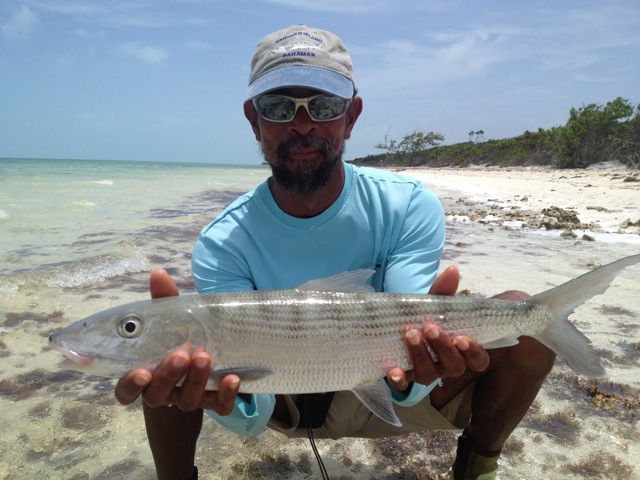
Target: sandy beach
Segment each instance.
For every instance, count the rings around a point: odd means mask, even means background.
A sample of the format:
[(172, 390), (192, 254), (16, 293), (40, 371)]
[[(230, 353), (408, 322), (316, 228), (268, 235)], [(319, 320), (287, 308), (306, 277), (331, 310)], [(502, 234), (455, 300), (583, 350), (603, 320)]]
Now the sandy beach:
[[(596, 169), (558, 170), (537, 167), (525, 168), (474, 167), (462, 169), (447, 168), (437, 169), (408, 169), (401, 172), (419, 179), (436, 191), (441, 189), (459, 191), (464, 195), (459, 200), (461, 209), (448, 213), (464, 217), (466, 212), (472, 220), (504, 227), (555, 230), (575, 230), (577, 234), (589, 231), (589, 235), (605, 233), (629, 234), (635, 236), (640, 235), (640, 172), (608, 167)], [(638, 240), (630, 237), (628, 241)]]
[[(90, 313), (126, 301), (145, 299), (149, 269), (168, 266), (184, 292), (191, 286), (188, 256), (196, 224), (205, 224), (213, 210), (183, 222), (176, 217), (156, 217), (165, 228), (149, 234), (150, 247), (140, 240), (128, 240), (136, 246), (137, 270), (118, 273), (97, 288), (82, 286), (64, 289), (53, 282), (37, 285), (24, 273), (25, 282), (1, 293), (0, 306), (5, 321), (0, 326), (0, 425), (4, 433), (0, 441), (0, 478), (131, 478), (152, 479), (154, 475), (139, 404), (124, 409), (113, 399), (113, 382), (59, 370), (60, 354), (48, 348), (46, 338), (50, 331)], [(557, 170), (538, 168), (405, 169), (401, 172), (419, 179), (440, 196), (447, 216), (448, 237), (441, 268), (456, 264), (461, 270), (461, 293), (487, 297), (512, 288), (534, 294), (560, 284), (602, 264), (640, 252), (640, 172), (609, 168), (586, 170)], [(509, 440), (502, 454), (500, 477), (504, 480), (539, 478), (582, 479), (640, 479), (640, 423), (640, 264), (622, 271), (606, 293), (579, 307), (570, 319), (591, 339), (609, 374), (609, 379), (595, 381), (576, 375), (559, 359), (530, 411)], [(458, 432), (449, 431), (375, 440), (348, 439), (316, 442), (331, 478), (443, 479), (453, 459)], [(307, 440), (291, 441), (270, 431), (249, 440), (228, 433), (211, 421), (205, 421), (196, 457), (201, 479), (258, 478), (317, 478), (318, 470)]]

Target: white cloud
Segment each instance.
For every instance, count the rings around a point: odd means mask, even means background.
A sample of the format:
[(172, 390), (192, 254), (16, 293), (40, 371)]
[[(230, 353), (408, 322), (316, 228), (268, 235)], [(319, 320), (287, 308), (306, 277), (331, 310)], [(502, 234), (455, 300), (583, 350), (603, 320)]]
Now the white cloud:
[[(559, 17), (554, 12), (544, 13), (517, 24), (511, 24), (498, 17), (453, 29), (426, 31), (423, 37), (409, 40), (387, 40), (374, 45), (350, 45), (350, 50), (357, 62), (355, 66), (356, 80), (362, 91), (374, 92), (381, 97), (389, 96), (388, 85), (394, 85), (393, 91), (411, 93), (433, 91), (428, 89), (446, 88), (456, 81), (482, 80), (496, 74), (500, 82), (518, 78), (523, 71), (533, 72), (537, 81), (556, 78), (553, 76), (582, 75), (594, 76), (588, 70), (611, 68), (609, 57), (614, 52), (623, 48), (627, 50), (640, 47), (640, 31), (629, 26), (629, 13), (616, 12), (618, 16), (602, 13), (599, 21), (593, 12), (589, 15), (578, 12)], [(598, 28), (605, 24), (608, 28)]]
[(37, 15), (31, 11), (28, 7), (23, 5), (19, 11), (17, 11), (9, 21), (1, 25), (1, 29), (4, 36), (11, 39), (18, 38), (28, 37), (39, 23), (39, 19)]
[(33, 8), (47, 14), (51, 13), (66, 16), (90, 25), (97, 25), (109, 28), (120, 27), (148, 28), (152, 29), (186, 25), (201, 25), (207, 22), (202, 16), (186, 13), (180, 9), (177, 13), (174, 9), (181, 3), (176, 1), (156, 2), (133, 0), (114, 1), (110, 0), (29, 0)]
[(422, 42), (391, 40), (363, 49), (355, 46), (351, 53), (361, 61), (355, 66), (356, 82), (368, 91), (376, 91), (387, 96), (388, 85), (393, 85), (395, 91), (416, 92), (457, 81), (485, 75), (496, 65), (516, 59), (520, 54), (509, 46), (506, 35), (500, 32), (479, 29), (448, 35), (439, 35)]
[(41, 0), (39, 1), (32, 1), (30, 2), (33, 7), (42, 11), (72, 16), (99, 15), (105, 15), (106, 11), (105, 6), (101, 5), (102, 2), (96, 1), (89, 2), (82, 0)]
[(131, 43), (122, 44), (118, 49), (119, 52), (133, 57), (145, 62), (154, 64), (163, 63), (168, 58), (169, 54), (164, 49), (147, 45), (140, 43), (133, 42)]

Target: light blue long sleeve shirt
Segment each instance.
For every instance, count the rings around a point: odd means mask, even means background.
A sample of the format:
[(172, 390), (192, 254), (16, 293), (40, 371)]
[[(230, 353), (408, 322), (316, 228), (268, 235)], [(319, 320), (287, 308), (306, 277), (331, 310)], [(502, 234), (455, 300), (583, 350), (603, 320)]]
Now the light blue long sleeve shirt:
[[(193, 251), (192, 266), (196, 289), (202, 293), (292, 288), (310, 280), (325, 277), (349, 270), (367, 268), (376, 270), (371, 283), (377, 292), (427, 293), (436, 277), (445, 238), (445, 228), (443, 210), (437, 198), (420, 182), (412, 178), (381, 170), (355, 167), (345, 163), (345, 183), (341, 195), (327, 210), (312, 218), (299, 218), (288, 215), (279, 208), (265, 181), (235, 201), (202, 231)], [(256, 435), (263, 431), (272, 415), (275, 404), (275, 395), (253, 395), (249, 404), (238, 397), (232, 414), (223, 417), (207, 410), (208, 415), (238, 434)], [(411, 406), (424, 399), (439, 381), (427, 386), (414, 383), (407, 395), (391, 388), (394, 402), (403, 406)]]

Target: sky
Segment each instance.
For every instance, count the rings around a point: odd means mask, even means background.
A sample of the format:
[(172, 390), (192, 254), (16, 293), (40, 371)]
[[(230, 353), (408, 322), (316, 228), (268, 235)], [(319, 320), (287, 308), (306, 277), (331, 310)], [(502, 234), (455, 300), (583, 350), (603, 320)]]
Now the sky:
[(343, 39), (353, 58), (356, 84), (365, 106), (347, 146), (346, 159), (381, 153), (375, 146), (387, 137), (398, 140), (414, 131), (437, 132), (445, 137), (444, 145), (470, 141), (469, 132), (483, 130), (485, 139), (502, 139), (567, 123), (570, 109), (594, 103), (602, 104), (622, 96), (636, 106), (640, 101), (640, 2), (636, 0), (505, 0), (114, 0), (1, 0), (0, 5), (0, 157), (123, 160), (261, 164), (261, 153), (241, 108), (246, 95), (250, 59), (259, 40), (268, 33), (300, 23), (332, 31)]

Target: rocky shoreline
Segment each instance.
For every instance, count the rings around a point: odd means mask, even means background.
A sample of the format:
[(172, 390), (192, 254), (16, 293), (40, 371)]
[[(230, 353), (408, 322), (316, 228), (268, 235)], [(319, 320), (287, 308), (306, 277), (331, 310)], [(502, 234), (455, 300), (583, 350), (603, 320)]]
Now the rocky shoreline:
[(581, 239), (587, 241), (596, 241), (602, 235), (630, 235), (640, 242), (640, 172), (633, 170), (611, 170), (603, 169), (581, 170), (563, 170), (535, 167), (515, 167), (507, 168), (485, 167), (475, 167), (463, 169), (451, 168), (427, 169), (404, 169), (401, 173), (417, 178), (437, 193), (443, 202), (449, 222), (475, 222), (494, 228), (554, 233), (568, 239)]

